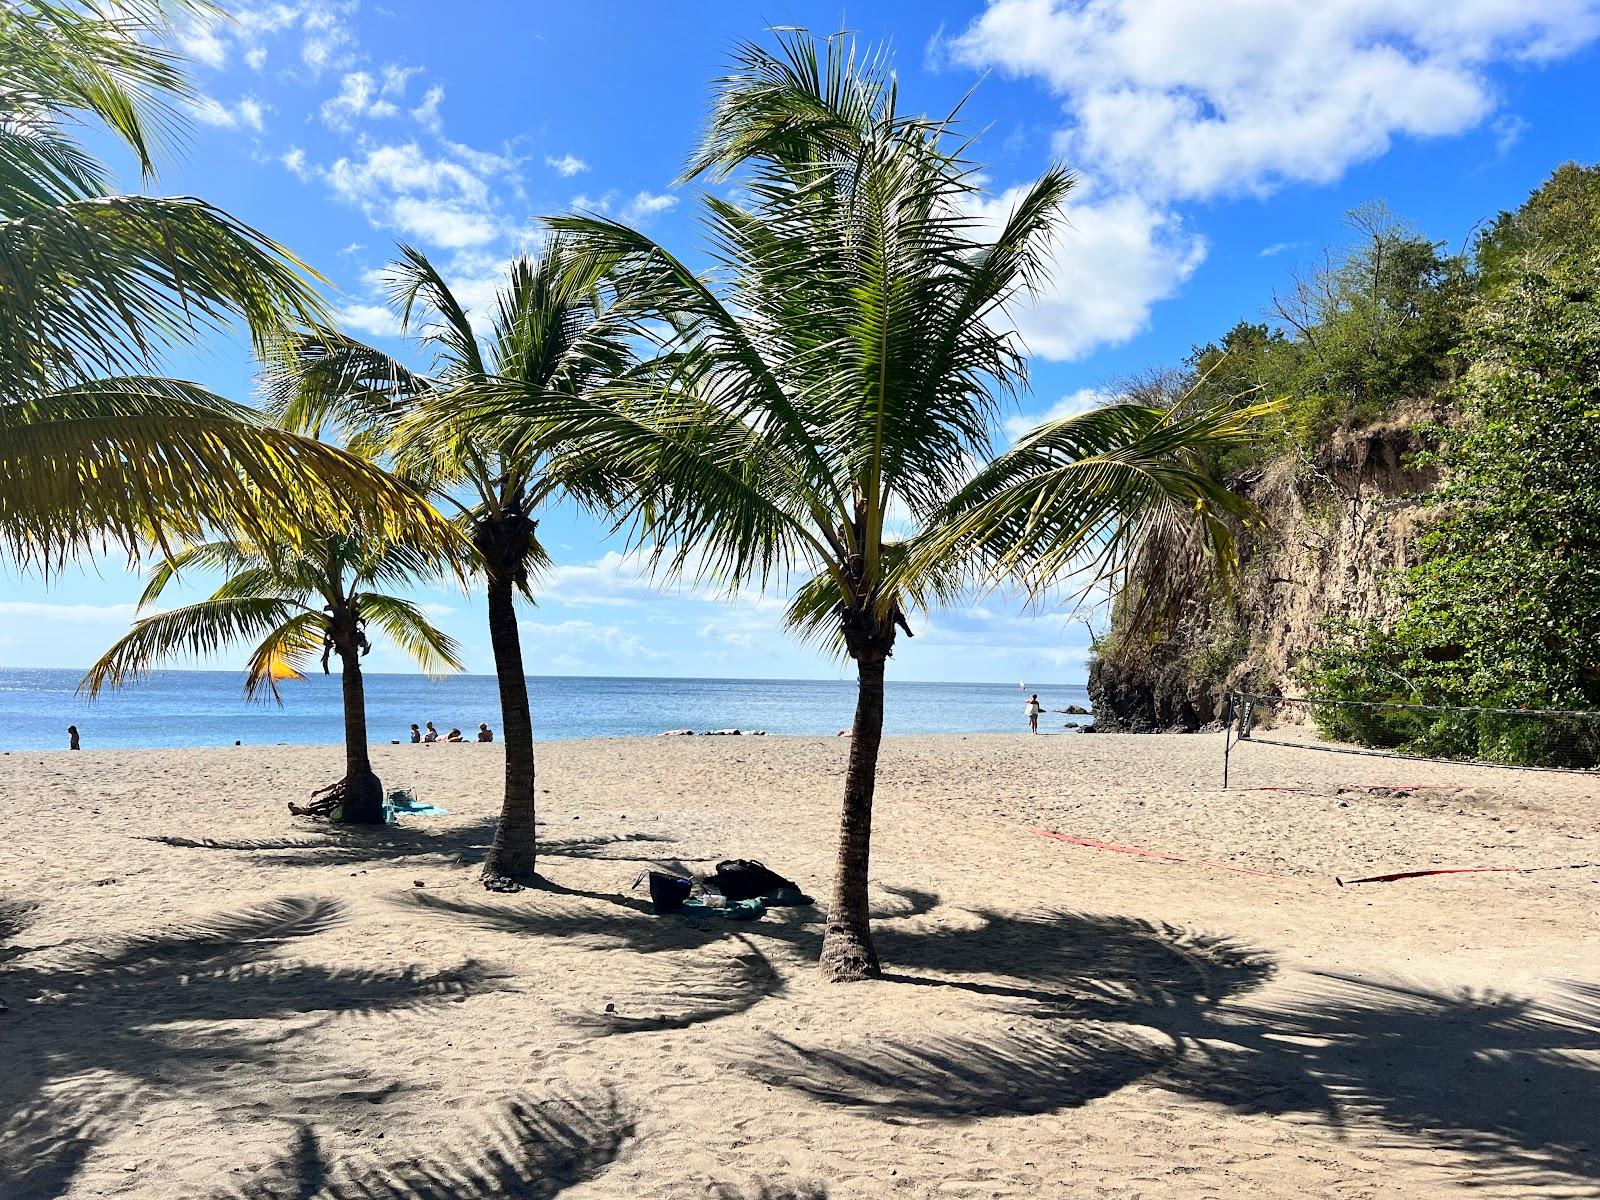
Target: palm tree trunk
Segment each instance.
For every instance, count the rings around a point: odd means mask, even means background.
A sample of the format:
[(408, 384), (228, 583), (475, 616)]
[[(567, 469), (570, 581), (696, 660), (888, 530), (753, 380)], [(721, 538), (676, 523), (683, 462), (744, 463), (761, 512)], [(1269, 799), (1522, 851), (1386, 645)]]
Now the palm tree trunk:
[(502, 811), (483, 871), (486, 881), (501, 877), (524, 882), (532, 881), (536, 871), (535, 794), (535, 759), (529, 697), (515, 610), (514, 585), (511, 577), (495, 571), (488, 580), (489, 625), (501, 701), (505, 763), (505, 778)]
[(858, 700), (853, 726), (834, 879), (820, 959), (823, 976), (830, 981), (852, 981), (878, 976), (879, 965), (869, 926), (868, 883), (872, 813), (877, 764), (882, 740), (885, 658), (872, 655), (858, 659)]
[(370, 763), (364, 689), (359, 650), (351, 646), (339, 648), (345, 732), (346, 769), (343, 783), (343, 821), (353, 823), (383, 824), (383, 788)]

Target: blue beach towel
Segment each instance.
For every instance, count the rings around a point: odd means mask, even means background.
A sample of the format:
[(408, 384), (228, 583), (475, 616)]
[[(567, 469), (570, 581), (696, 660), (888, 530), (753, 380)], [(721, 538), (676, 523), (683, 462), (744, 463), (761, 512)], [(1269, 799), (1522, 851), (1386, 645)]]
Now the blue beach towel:
[(409, 790), (396, 790), (390, 792), (385, 802), (385, 818), (387, 824), (397, 824), (399, 815), (425, 816), (438, 815), (448, 815), (448, 810), (442, 807), (419, 801)]

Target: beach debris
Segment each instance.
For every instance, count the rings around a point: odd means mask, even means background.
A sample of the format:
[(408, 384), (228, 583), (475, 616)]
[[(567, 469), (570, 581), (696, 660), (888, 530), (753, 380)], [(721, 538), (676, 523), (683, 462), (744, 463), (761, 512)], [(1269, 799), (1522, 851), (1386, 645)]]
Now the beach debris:
[(419, 879), (412, 881), (415, 888), (425, 888), (426, 884), (424, 880)]

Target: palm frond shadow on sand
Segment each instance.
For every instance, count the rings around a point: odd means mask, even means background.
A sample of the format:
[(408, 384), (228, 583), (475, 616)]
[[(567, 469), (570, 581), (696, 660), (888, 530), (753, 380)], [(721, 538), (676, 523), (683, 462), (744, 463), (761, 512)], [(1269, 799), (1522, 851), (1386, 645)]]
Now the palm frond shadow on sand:
[[(261, 1069), (292, 1085), (297, 1066), (292, 1027), (277, 1018), (317, 1021), (400, 1012), (450, 999), (487, 986), (486, 971), (471, 960), (450, 973), (331, 967), (279, 957), (281, 950), (339, 924), (346, 914), (338, 900), (290, 896), (219, 914), (156, 933), (35, 947), (16, 946), (0, 964), (0, 998), (5, 1001), (6, 1070), (0, 1073), (0, 1179), (26, 1171), (55, 1185), (14, 1195), (55, 1195), (107, 1120), (139, 1098), (185, 1092), (249, 1100)], [(42, 1117), (74, 1083), (95, 1079), (93, 1089), (79, 1088), (77, 1133), (65, 1138)], [(13, 903), (2, 918), (13, 942), (26, 930), (27, 912)], [(327, 1099), (328, 1081), (307, 1078), (309, 1093)], [(354, 1089), (345, 1097), (355, 1105), (371, 1095)]]
[(1316, 1117), (1338, 1129), (1358, 1122), (1386, 1127), (1414, 1146), (1450, 1148), (1468, 1156), (1485, 1179), (1533, 1184), (1600, 1180), (1600, 987), (1570, 984), (1542, 1004), (1521, 996), (1433, 989), (1410, 983), (1321, 975), (1286, 1002), (1270, 1005), (1245, 999), (1272, 974), (1270, 959), (1234, 940), (1124, 918), (1055, 911), (1021, 918), (979, 912), (967, 927), (885, 928), (878, 941), (884, 960), (925, 974), (891, 976), (900, 985), (959, 988), (994, 1000), (962, 1034), (939, 1037), (893, 1035), (818, 1046), (772, 1038), (744, 1064), (756, 1078), (831, 1102), (920, 1117), (957, 1118), (1003, 1113), (1040, 1113), (1079, 1105), (1138, 1080), (1246, 1112)]
[[(784, 979), (772, 960), (778, 956), (796, 963), (812, 961), (820, 945), (823, 918), (815, 907), (776, 908), (754, 923), (730, 922), (716, 916), (659, 915), (644, 897), (570, 889), (547, 879), (541, 886), (510, 897), (463, 900), (418, 890), (397, 894), (395, 904), (505, 934), (581, 940), (605, 948), (624, 947), (641, 953), (626, 964), (589, 1012), (564, 1012), (569, 1025), (591, 1036), (638, 1033), (687, 1028), (741, 1013), (784, 991)], [(874, 912), (883, 920), (921, 916), (939, 904), (934, 892), (886, 886)]]
[[(154, 835), (142, 839), (177, 849), (217, 851), (250, 854), (255, 864), (283, 867), (349, 866), (434, 857), (469, 866), (483, 861), (493, 837), (496, 820), (487, 819), (466, 825), (436, 830), (408, 823), (397, 826), (323, 826), (313, 833), (253, 838), (194, 838), (176, 835)], [(619, 853), (673, 840), (667, 837), (647, 832), (541, 840), (539, 851), (545, 856), (642, 862), (651, 857)]]
[(311, 1126), (301, 1125), (289, 1152), (235, 1188), (211, 1194), (210, 1200), (548, 1200), (576, 1185), (597, 1178), (612, 1164), (635, 1133), (636, 1120), (612, 1091), (562, 1093), (534, 1100), (522, 1099), (503, 1105), (482, 1130), (454, 1137), (432, 1153), (419, 1153), (414, 1145), (387, 1157), (333, 1158)]

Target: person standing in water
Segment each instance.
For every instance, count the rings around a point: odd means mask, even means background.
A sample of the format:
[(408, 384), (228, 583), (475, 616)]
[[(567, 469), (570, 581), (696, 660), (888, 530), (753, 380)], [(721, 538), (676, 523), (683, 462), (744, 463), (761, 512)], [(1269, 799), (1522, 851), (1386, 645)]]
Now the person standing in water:
[(1043, 710), (1037, 694), (1035, 692), (1026, 703), (1026, 712), (1028, 717), (1031, 733), (1036, 735), (1038, 731), (1038, 719)]
[(80, 737), (78, 729), (75, 724), (67, 726), (67, 732), (69, 736), (69, 749), (73, 751), (80, 751)]

